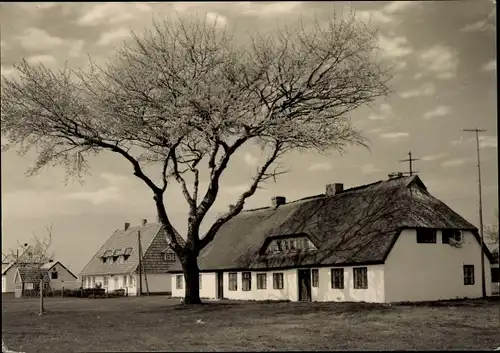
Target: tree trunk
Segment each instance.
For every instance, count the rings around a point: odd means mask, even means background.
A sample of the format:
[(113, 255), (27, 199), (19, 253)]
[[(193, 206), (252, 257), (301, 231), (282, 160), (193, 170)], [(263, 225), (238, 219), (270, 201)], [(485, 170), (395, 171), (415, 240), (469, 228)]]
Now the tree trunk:
[(181, 260), (182, 264), (185, 282), (185, 291), (184, 304), (201, 304), (201, 301), (199, 293), (199, 269), (196, 256), (188, 256)]
[(40, 311), (39, 315), (43, 315), (44, 311), (43, 294), (43, 279), (40, 279)]

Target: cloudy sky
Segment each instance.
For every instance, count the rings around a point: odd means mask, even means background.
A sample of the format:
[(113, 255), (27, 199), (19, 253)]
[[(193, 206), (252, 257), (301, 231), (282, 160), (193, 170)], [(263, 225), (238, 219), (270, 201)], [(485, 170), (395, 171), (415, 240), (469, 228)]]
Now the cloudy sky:
[[(114, 49), (127, 39), (131, 29), (139, 32), (151, 24), (153, 16), (159, 17), (175, 10), (180, 17), (200, 13), (235, 30), (269, 29), (294, 20), (301, 14), (306, 20), (317, 14), (323, 17), (342, 5), (344, 10), (354, 6), (359, 17), (380, 28), (379, 44), (385, 56), (398, 67), (392, 86), (394, 93), (386, 100), (377, 102), (374, 109), (362, 108), (352, 114), (352, 120), (370, 140), (370, 150), (352, 147), (345, 156), (334, 153), (327, 157), (310, 154), (291, 154), (282, 161), (292, 171), (258, 192), (247, 204), (247, 209), (268, 204), (272, 195), (282, 195), (291, 200), (323, 192), (325, 183), (342, 182), (346, 188), (385, 179), (390, 172), (409, 170), (407, 164), (398, 163), (411, 150), (414, 157), (420, 158), (415, 167), (429, 190), (472, 223), (478, 225), (476, 151), (473, 134), (461, 132), (463, 128), (479, 127), (489, 130), (480, 137), (485, 224), (493, 222), (495, 208), (498, 204), (495, 29), (494, 7), (491, 1), (465, 1), (427, 2), (286, 3), (73, 3), (25, 3), (0, 5), (2, 75), (13, 75), (12, 64), (24, 58), (31, 64), (42, 63), (53, 69), (67, 65), (73, 68), (86, 67), (88, 53), (99, 62), (113, 55)], [(58, 167), (45, 170), (38, 176), (28, 178), (23, 174), (33, 161), (33, 153), (21, 158), (10, 151), (2, 154), (2, 249), (16, 248), (16, 241), (27, 242), (33, 233), (43, 236), (46, 224), (53, 224), (53, 247), (56, 257), (78, 272), (113, 232), (127, 221), (136, 224), (143, 218), (155, 221), (155, 210), (149, 190), (133, 177), (129, 165), (114, 156), (103, 154), (91, 160), (92, 173), (83, 185), (71, 182), (64, 186), (64, 171)], [(234, 201), (248, 181), (261, 157), (255, 149), (243, 149), (226, 174), (219, 199), (210, 215), (210, 221)], [(175, 224), (182, 233), (186, 228), (186, 205), (177, 189), (168, 194), (167, 207)]]

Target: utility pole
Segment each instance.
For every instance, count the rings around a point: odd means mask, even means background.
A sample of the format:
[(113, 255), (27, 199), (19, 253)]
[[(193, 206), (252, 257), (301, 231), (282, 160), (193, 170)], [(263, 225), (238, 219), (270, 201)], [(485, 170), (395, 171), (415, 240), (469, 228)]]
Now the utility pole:
[[(413, 166), (412, 162), (420, 160), (416, 158), (412, 158), (412, 154), (410, 150), (408, 153), (409, 158), (407, 159), (401, 160), (398, 162), (409, 162), (409, 175), (411, 176), (418, 173), (418, 171), (413, 171)], [(406, 171), (405, 174), (408, 174)]]
[(138, 250), (139, 268), (139, 296), (142, 295), (142, 261), (141, 257), (142, 253), (141, 248), (141, 240), (140, 231), (139, 229), (137, 233), (138, 239)]
[(484, 129), (475, 128), (477, 129), (463, 129), (463, 131), (468, 132), (475, 132), (476, 138), (477, 156), (478, 178), (479, 205), (479, 212), (480, 234), (481, 256), (481, 268), (482, 290), (482, 296), (486, 297), (485, 273), (484, 262), (484, 235), (482, 209), (482, 194), (481, 179), (480, 158), (479, 133), (488, 131)]

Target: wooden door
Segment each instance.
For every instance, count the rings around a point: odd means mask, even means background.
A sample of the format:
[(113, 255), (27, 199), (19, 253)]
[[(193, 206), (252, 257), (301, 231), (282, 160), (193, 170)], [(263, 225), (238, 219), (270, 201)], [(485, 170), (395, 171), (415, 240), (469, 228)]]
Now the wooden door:
[(216, 273), (217, 283), (216, 287), (217, 289), (217, 299), (222, 299), (223, 297), (223, 272), (218, 272)]
[(299, 269), (298, 272), (298, 283), (299, 297), (299, 301), (311, 301), (311, 273), (310, 269)]

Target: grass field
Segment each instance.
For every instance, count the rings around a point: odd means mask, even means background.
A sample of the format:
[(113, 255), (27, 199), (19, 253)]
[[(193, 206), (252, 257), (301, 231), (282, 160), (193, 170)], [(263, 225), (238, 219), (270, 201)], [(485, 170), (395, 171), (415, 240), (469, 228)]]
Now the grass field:
[(492, 349), (500, 346), (500, 313), (498, 300), (476, 300), (414, 305), (387, 305), (356, 303), (269, 303), (213, 302), (193, 307), (179, 305), (179, 300), (157, 296), (101, 299), (49, 298), (45, 301), (48, 315), (37, 316), (38, 301), (34, 299), (3, 299), (2, 338), (9, 349), (28, 352), (125, 351), (233, 351), (279, 350), (385, 350), (408, 349), (426, 350), (435, 349)]

